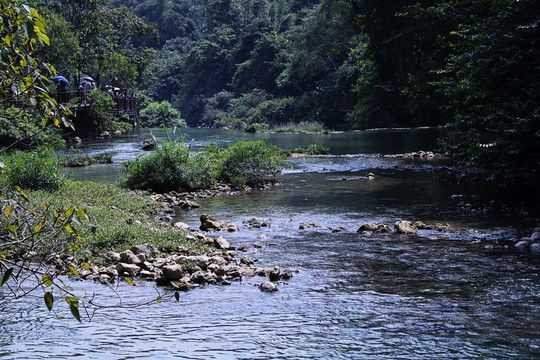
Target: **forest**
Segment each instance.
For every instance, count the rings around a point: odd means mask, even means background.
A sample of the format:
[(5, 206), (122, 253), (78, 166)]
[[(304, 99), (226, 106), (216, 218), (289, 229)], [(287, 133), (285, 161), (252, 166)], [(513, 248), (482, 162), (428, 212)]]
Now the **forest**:
[(36, 8), (46, 21), (50, 45), (39, 49), (35, 56), (55, 67), (57, 73), (67, 77), (75, 88), (84, 74), (94, 77), (101, 88), (108, 85), (132, 90), (143, 106), (157, 101), (177, 109), (189, 126), (212, 126), (243, 130), (271, 128), (286, 124), (319, 123), (330, 130), (352, 130), (395, 127), (440, 126), (445, 133), (440, 147), (462, 164), (472, 164), (485, 177), (504, 183), (519, 181), (536, 182), (540, 168), (540, 128), (538, 99), (540, 79), (539, 5), (537, 0), (382, 1), (366, 0), (205, 0), (201, 1), (133, 0), (30, 0), (29, 5)]

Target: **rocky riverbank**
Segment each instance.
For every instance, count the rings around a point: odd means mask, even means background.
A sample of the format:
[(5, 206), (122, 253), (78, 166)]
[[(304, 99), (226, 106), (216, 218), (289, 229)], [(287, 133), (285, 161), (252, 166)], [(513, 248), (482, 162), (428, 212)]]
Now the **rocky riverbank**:
[[(169, 225), (180, 229), (184, 229), (186, 240), (203, 244), (213, 251), (203, 254), (196, 250), (190, 250), (185, 247), (158, 250), (155, 246), (144, 244), (137, 245), (128, 250), (121, 252), (107, 252), (103, 257), (109, 265), (101, 267), (84, 263), (80, 265), (76, 264), (74, 258), (67, 255), (52, 255), (46, 260), (49, 264), (54, 266), (59, 270), (69, 269), (68, 273), (82, 280), (94, 280), (105, 284), (114, 282), (118, 279), (123, 279), (131, 283), (133, 278), (155, 281), (157, 285), (169, 287), (176, 290), (190, 290), (207, 284), (216, 285), (229, 285), (234, 281), (241, 281), (243, 277), (252, 277), (257, 276), (263, 278), (259, 288), (263, 291), (269, 292), (278, 291), (276, 283), (293, 277), (293, 270), (282, 270), (277, 266), (271, 269), (257, 267), (252, 259), (246, 256), (239, 256), (234, 246), (227, 240), (220, 236), (215, 238), (198, 231), (189, 231), (182, 222)], [(201, 217), (201, 228), (210, 231), (227, 229), (231, 225), (222, 220), (218, 220), (204, 213)], [(256, 226), (254, 219), (250, 219), (250, 226)], [(243, 246), (239, 251), (245, 251), (247, 246)], [(258, 248), (258, 243), (253, 245)]]

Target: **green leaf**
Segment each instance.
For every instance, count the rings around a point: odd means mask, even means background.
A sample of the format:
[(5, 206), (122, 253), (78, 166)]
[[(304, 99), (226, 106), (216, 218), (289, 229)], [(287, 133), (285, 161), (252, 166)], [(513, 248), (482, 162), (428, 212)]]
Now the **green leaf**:
[(178, 291), (177, 290), (174, 294), (176, 301), (180, 301), (179, 300), (180, 295)]
[(85, 262), (81, 263), (81, 266), (83, 269), (88, 271), (90, 268), (90, 264)]
[(10, 205), (8, 206), (7, 206), (5, 210), (5, 214), (6, 218), (9, 218), (13, 212), (14, 210), (14, 205)]
[(0, 287), (8, 281), (13, 271), (13, 268), (10, 268), (6, 270), (2, 278), (0, 285)]
[(54, 300), (53, 296), (51, 292), (45, 292), (44, 296), (44, 300), (47, 307), (50, 312), (52, 309), (53, 304)]
[(73, 316), (80, 322), (81, 322), (80, 315), (78, 308), (78, 307), (71, 303), (70, 304), (70, 310)]
[(135, 286), (135, 285), (129, 277), (124, 277), (125, 281), (131, 286)]
[(73, 275), (77, 277), (79, 277), (78, 271), (72, 266), (69, 266), (68, 269), (67, 273), (71, 275)]
[(77, 309), (78, 307), (78, 300), (76, 298), (68, 296), (65, 297), (66, 302), (68, 302), (68, 304), (75, 306)]
[(157, 302), (160, 303), (162, 302), (162, 300), (161, 296), (158, 296), (157, 298)]
[(43, 274), (42, 279), (44, 284), (48, 287), (50, 287), (53, 283), (53, 276), (49, 274)]

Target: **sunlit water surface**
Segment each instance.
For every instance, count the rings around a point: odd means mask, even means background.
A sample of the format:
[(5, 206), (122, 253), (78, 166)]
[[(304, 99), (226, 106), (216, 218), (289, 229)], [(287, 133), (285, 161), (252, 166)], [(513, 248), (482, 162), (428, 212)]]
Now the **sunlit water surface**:
[[(272, 294), (263, 293), (256, 287), (264, 278), (246, 278), (229, 286), (208, 286), (181, 294), (178, 303), (165, 289), (159, 289), (165, 301), (134, 309), (111, 308), (97, 311), (90, 322), (77, 323), (63, 304), (55, 304), (56, 313), (48, 313), (40, 297), (9, 303), (0, 308), (0, 356), (9, 359), (425, 359), (540, 359), (540, 263), (537, 255), (503, 248), (535, 226), (526, 220), (474, 213), (460, 207), (452, 194), (469, 196), (478, 189), (467, 185), (454, 185), (441, 169), (449, 164), (435, 160), (404, 160), (367, 156), (374, 153), (392, 153), (434, 149), (434, 130), (375, 132), (319, 136), (305, 135), (257, 135), (202, 129), (190, 129), (188, 137), (198, 149), (208, 140), (223, 144), (241, 138), (266, 140), (284, 147), (305, 146), (316, 141), (331, 148), (335, 156), (290, 159), (291, 165), (279, 178), (279, 183), (263, 190), (254, 190), (233, 196), (224, 195), (199, 201), (201, 209), (178, 212), (176, 219), (198, 229), (200, 215), (204, 212), (232, 221), (241, 228), (238, 232), (221, 234), (237, 246), (250, 244), (247, 254), (258, 266), (297, 270), (292, 280), (278, 284), (279, 292)], [(73, 177), (115, 181), (120, 171), (120, 162), (141, 155), (140, 144), (150, 134), (144, 133), (124, 138), (83, 145), (83, 149), (92, 152), (114, 151), (115, 165), (75, 170)], [(449, 233), (423, 230), (417, 235), (368, 235), (355, 232), (362, 223), (378, 221), (390, 224), (399, 219), (449, 223), (457, 232)], [(130, 303), (152, 300), (158, 296), (151, 283), (138, 281), (136, 287), (119, 285), (123, 300)], [(89, 282), (73, 282), (72, 287), (89, 297), (93, 294), (103, 303), (116, 304), (115, 294), (102, 285)], [(270, 228), (250, 229), (241, 222), (252, 217), (270, 222)], [(302, 230), (298, 226), (312, 221), (319, 227)], [(485, 248), (486, 239), (502, 248)], [(348, 230), (334, 233), (329, 229), (342, 226)], [(374, 181), (364, 178), (370, 171), (376, 175)], [(256, 242), (264, 244), (259, 250), (251, 245)], [(155, 130), (154, 135), (163, 138), (163, 133)]]

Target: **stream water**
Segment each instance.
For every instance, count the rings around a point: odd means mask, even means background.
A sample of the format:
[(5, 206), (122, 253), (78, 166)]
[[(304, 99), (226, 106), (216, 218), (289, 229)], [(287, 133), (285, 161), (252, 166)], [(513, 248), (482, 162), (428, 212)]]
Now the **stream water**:
[[(375, 153), (387, 154), (435, 149), (436, 130), (399, 130), (323, 135), (248, 134), (212, 129), (188, 129), (188, 138), (196, 150), (208, 141), (227, 143), (240, 139), (264, 139), (285, 148), (318, 143), (331, 147), (332, 156), (293, 158), (276, 185), (231, 196), (224, 195), (198, 201), (203, 208), (177, 212), (176, 219), (198, 229), (200, 216), (204, 211), (222, 219), (230, 219), (241, 228), (239, 232), (220, 234), (237, 246), (250, 245), (246, 253), (258, 266), (297, 270), (289, 281), (278, 284), (279, 292), (271, 294), (261, 292), (257, 286), (264, 278), (246, 278), (229, 286), (208, 286), (181, 294), (178, 303), (165, 292), (163, 302), (140, 308), (99, 310), (90, 322), (77, 323), (65, 307), (57, 306), (57, 313), (48, 313), (41, 298), (9, 303), (0, 308), (0, 357), (8, 359), (427, 359), (540, 359), (540, 260), (537, 254), (513, 249), (512, 242), (529, 234), (538, 223), (525, 217), (511, 217), (464, 206), (453, 195), (463, 195), (466, 202), (486, 202), (493, 198), (497, 205), (507, 200), (486, 188), (450, 181), (445, 170), (449, 164), (437, 159), (413, 160), (368, 156)], [(143, 131), (120, 139), (84, 144), (81, 149), (90, 152), (114, 151), (114, 165), (91, 167), (74, 171), (73, 177), (114, 182), (121, 170), (120, 161), (141, 155), (140, 146), (149, 133)], [(420, 231), (418, 235), (369, 235), (355, 232), (361, 224), (379, 221), (390, 225), (400, 219), (450, 224), (455, 232)], [(119, 289), (126, 301), (135, 302), (157, 297), (153, 284), (140, 281), (135, 288), (121, 284)], [(72, 286), (88, 295), (95, 293), (104, 302), (116, 303), (115, 294), (102, 285), (89, 282), (76, 282)], [(241, 222), (252, 217), (271, 223), (270, 228), (250, 229)], [(314, 222), (318, 227), (301, 230), (300, 223)], [(331, 232), (336, 227), (345, 227), (347, 231)], [(375, 173), (375, 179), (367, 180), (364, 175)], [(156, 137), (163, 138), (163, 132), (153, 131)], [(255, 242), (263, 243), (263, 248), (252, 247)]]

